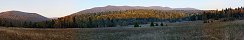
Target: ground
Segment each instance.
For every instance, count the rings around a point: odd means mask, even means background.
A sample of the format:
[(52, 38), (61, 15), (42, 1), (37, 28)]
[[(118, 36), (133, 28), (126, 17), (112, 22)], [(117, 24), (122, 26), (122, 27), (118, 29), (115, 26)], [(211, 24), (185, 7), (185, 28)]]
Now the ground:
[(72, 29), (45, 29), (31, 28), (12, 28), (0, 27), (0, 40), (74, 40), (74, 36), (75, 34), (74, 35), (75, 31)]
[(192, 21), (188, 22), (174, 23), (168, 23), (167, 22), (168, 26), (154, 27), (145, 27), (133, 28), (129, 27), (125, 28), (122, 27), (118, 28), (84, 28), (79, 30), (79, 39), (84, 40), (243, 40), (244, 32), (244, 26), (242, 22), (244, 22), (243, 20), (239, 20), (239, 21), (219, 22), (207, 23), (203, 23), (203, 21)]
[(31, 28), (12, 28), (0, 27), (0, 39), (3, 40), (243, 40), (244, 33), (243, 29), (244, 31), (244, 20), (238, 20), (236, 21), (222, 22), (204, 23), (201, 21), (194, 21), (175, 23), (165, 23), (169, 25), (168, 26), (150, 27), (135, 27), (137, 28), (131, 27), (119, 27), (101, 28), (75, 28), (57, 29), (51, 29), (43, 28), (45, 29)]

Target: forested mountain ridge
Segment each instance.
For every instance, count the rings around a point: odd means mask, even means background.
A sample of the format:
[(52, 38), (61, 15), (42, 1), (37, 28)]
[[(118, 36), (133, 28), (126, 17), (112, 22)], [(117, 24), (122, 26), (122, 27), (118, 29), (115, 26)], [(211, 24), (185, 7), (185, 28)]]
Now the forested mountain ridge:
[[(173, 14), (178, 14), (181, 16), (184, 16), (186, 14), (191, 14), (189, 12), (181, 11), (177, 11), (173, 10), (169, 11), (163, 10), (159, 10), (145, 9), (134, 9), (136, 10), (131, 10), (117, 11), (108, 11), (102, 12), (92, 13), (88, 13), (84, 14), (75, 13), (76, 15), (68, 15), (70, 16), (74, 16), (89, 15), (99, 15), (95, 17), (100, 18), (107, 18), (109, 16), (111, 18), (122, 18), (120, 19), (127, 18), (157, 18), (166, 19), (170, 17), (171, 16), (173, 16)], [(146, 16), (146, 17), (143, 16), (147, 15)], [(191, 13), (193, 13), (192, 11)], [(80, 14), (78, 15), (76, 14)], [(175, 15), (177, 16), (179, 15)]]
[[(160, 10), (144, 9), (137, 9), (133, 10), (117, 11), (109, 11), (93, 13), (84, 13), (86, 14), (80, 13), (76, 13), (72, 15), (67, 16), (60, 18), (59, 18), (56, 20), (48, 21), (54, 23), (52, 26), (59, 27), (78, 27), (82, 28), (93, 27), (109, 27), (120, 26), (131, 25), (135, 23), (144, 24), (148, 23), (149, 22), (155, 22), (166, 21), (170, 21), (172, 19), (176, 19), (185, 17), (190, 16), (190, 13), (185, 12), (181, 11), (175, 11), (171, 10), (171, 11)], [(48, 23), (44, 23), (42, 24), (46, 24)]]
[(196, 12), (187, 12), (176, 10), (165, 11), (160, 10), (144, 9), (129, 10), (121, 11), (109, 11), (93, 13), (84, 13), (86, 14), (80, 13), (74, 13), (77, 15), (71, 15), (57, 19), (57, 20), (48, 21), (47, 23), (42, 23), (43, 25), (48, 24), (48, 22), (54, 23), (49, 27), (55, 27), (59, 28), (68, 27), (88, 28), (106, 27), (111, 27), (127, 25), (132, 25), (136, 23), (137, 24), (148, 24), (150, 22), (174, 22), (187, 21), (191, 21), (200, 20), (205, 21), (214, 19), (215, 20), (229, 20), (233, 18), (236, 19), (240, 19), (244, 18), (243, 8), (239, 8), (231, 9), (233, 8), (228, 8), (220, 11), (216, 10), (212, 10)]
[(1, 12), (0, 15), (0, 26), (13, 27), (25, 27), (31, 25), (35, 25), (32, 23), (36, 22), (40, 22), (49, 20), (49, 19), (45, 17), (35, 13), (30, 13), (18, 11), (7, 11), (5, 12)]
[(109, 6), (101, 7), (97, 7), (89, 9), (84, 10), (77, 13), (93, 13), (100, 12), (113, 11), (120, 11), (129, 10), (142, 9), (147, 9), (160, 10), (198, 10), (200, 9), (190, 8), (172, 8), (168, 7), (154, 6), (147, 7), (139, 6), (115, 6), (107, 5)]

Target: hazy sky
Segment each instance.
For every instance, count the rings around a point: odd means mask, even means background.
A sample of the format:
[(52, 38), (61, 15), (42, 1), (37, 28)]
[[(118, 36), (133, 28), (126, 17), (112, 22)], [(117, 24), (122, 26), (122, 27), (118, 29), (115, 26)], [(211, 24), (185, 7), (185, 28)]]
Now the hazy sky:
[(73, 13), (83, 10), (88, 9), (95, 7), (101, 7), (109, 5), (122, 6), (126, 5), (129, 6), (159, 6), (166, 7), (179, 8), (183, 8), (187, 7), (200, 9), (204, 10), (209, 9), (219, 9), (231, 7), (237, 7), (244, 6), (244, 0), (0, 0), (0, 12), (7, 11), (15, 10), (20, 11), (35, 13), (37, 13), (47, 17), (61, 17), (72, 14)]

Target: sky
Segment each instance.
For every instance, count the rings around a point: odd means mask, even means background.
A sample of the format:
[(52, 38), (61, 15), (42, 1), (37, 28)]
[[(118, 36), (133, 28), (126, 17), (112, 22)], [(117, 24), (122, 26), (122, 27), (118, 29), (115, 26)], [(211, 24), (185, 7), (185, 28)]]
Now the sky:
[(121, 6), (147, 6), (145, 7), (152, 6), (160, 6), (164, 7), (179, 8), (195, 8), (203, 10), (211, 10), (227, 8), (234, 8), (244, 6), (244, 0), (0, 0), (0, 12), (11, 11), (13, 10), (18, 11), (28, 12), (33, 13), (37, 13), (46, 17), (52, 18), (53, 17), (61, 17), (69, 15), (73, 13), (75, 13), (83, 10), (92, 8), (97, 7), (103, 7), (108, 5)]

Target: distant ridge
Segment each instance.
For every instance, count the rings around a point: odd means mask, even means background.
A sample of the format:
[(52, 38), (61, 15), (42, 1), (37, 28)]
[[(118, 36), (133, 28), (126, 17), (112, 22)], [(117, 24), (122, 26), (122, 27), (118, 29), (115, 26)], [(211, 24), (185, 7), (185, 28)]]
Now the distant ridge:
[(5, 12), (1, 12), (0, 14), (0, 18), (8, 19), (15, 20), (26, 21), (30, 21), (34, 22), (45, 21), (49, 19), (36, 13), (30, 13), (18, 11), (7, 11)]
[(200, 9), (190, 8), (174, 8), (174, 10), (198, 10)]
[(101, 7), (97, 7), (85, 10), (81, 11), (83, 13), (94, 13), (98, 12), (111, 11), (115, 11), (126, 10), (139, 9), (148, 9), (161, 10), (198, 10), (200, 9), (190, 8), (172, 8), (168, 7), (154, 6), (147, 7), (139, 6), (115, 6), (107, 5), (109, 6)]

